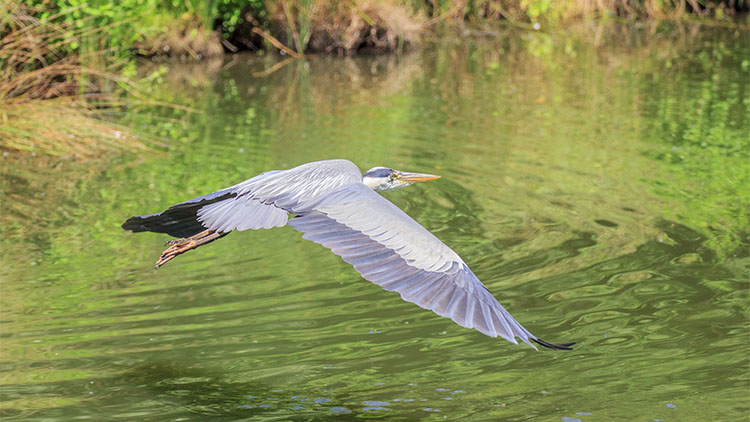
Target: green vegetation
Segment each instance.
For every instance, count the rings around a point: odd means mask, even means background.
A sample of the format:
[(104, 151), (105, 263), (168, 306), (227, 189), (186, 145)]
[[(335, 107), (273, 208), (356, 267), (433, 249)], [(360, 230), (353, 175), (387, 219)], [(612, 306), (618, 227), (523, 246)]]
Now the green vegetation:
[[(48, 1), (26, 0), (41, 20), (53, 15), (62, 15), (64, 22), (78, 29), (107, 27), (106, 37), (86, 36), (79, 42), (69, 45), (70, 50), (105, 49), (114, 54), (134, 53), (145, 55), (161, 54), (199, 58), (222, 54), (222, 46), (229, 51), (270, 47), (253, 29), (258, 28), (296, 51), (355, 51), (361, 49), (396, 49), (405, 43), (416, 42), (419, 35), (440, 23), (456, 26), (468, 22), (480, 23), (504, 21), (517, 25), (541, 24), (554, 25), (574, 19), (627, 20), (658, 19), (702, 19), (727, 22), (728, 17), (749, 7), (746, 0), (721, 1), (675, 0), (562, 0), (357, 0), (353, 1), (297, 0), (125, 0), (116, 2), (108, 0), (54, 0)], [(85, 35), (95, 35), (95, 30)]]

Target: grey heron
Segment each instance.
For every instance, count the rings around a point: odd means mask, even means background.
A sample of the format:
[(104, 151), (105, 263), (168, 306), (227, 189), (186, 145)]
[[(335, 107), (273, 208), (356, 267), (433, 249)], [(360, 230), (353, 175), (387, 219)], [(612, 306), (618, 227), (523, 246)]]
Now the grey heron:
[(171, 206), (161, 213), (130, 217), (121, 228), (135, 232), (149, 231), (168, 234), (180, 239), (170, 241), (156, 264), (157, 269), (178, 255), (219, 238), (234, 230), (267, 229), (289, 225), (303, 234), (303, 238), (321, 244), (350, 264), (366, 279), (389, 291), (396, 291), (407, 301), (451, 319), (460, 326), (475, 329), (491, 337), (499, 336), (515, 344), (519, 338), (536, 349), (530, 340), (547, 348), (569, 350), (574, 343), (552, 344), (535, 337), (510, 315), (455, 252), (392, 203), (377, 193), (439, 178), (435, 175), (405, 172), (383, 167), (375, 167), (362, 174), (356, 165), (349, 161), (339, 159), (307, 163), (291, 169), (269, 171), (230, 187)]

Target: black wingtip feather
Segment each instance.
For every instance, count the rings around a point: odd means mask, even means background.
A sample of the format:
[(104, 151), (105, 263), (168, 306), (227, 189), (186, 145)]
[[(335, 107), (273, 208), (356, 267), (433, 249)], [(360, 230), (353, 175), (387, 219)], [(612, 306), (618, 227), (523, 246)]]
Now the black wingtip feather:
[(532, 338), (533, 341), (544, 347), (556, 350), (573, 350), (571, 346), (572, 346), (577, 343), (574, 342), (555, 344), (547, 342), (543, 340), (536, 338)]
[[(152, 215), (144, 215), (142, 216), (135, 216), (131, 217), (124, 222), (121, 226), (122, 229), (131, 231), (136, 232), (148, 231), (148, 228), (144, 224), (144, 220)], [(152, 214), (157, 215), (159, 214)]]
[(198, 233), (206, 229), (197, 219), (197, 213), (199, 209), (206, 205), (235, 197), (237, 193), (229, 192), (222, 190), (171, 206), (166, 210), (160, 213), (136, 216), (130, 218), (123, 223), (121, 227), (125, 230), (129, 230), (135, 232), (142, 232), (147, 231), (161, 233), (165, 233), (178, 238), (188, 237)]

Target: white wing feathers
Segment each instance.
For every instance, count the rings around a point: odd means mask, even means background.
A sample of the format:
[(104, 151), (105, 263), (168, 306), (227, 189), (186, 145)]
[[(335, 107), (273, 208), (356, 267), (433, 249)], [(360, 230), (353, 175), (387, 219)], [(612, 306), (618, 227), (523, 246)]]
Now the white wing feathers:
[(390, 291), (398, 291), (403, 299), (447, 317), (462, 326), (476, 329), (484, 334), (494, 337), (500, 336), (516, 344), (515, 336), (535, 347), (529, 340), (535, 338), (512, 317), (495, 299), (455, 252), (390, 202), (359, 182), (322, 197), (305, 209), (301, 216), (289, 220), (289, 225), (304, 234), (303, 238), (316, 242), (330, 249), (349, 263), (366, 279)]
[(198, 210), (197, 215), (198, 219), (204, 227), (224, 233), (234, 230), (265, 229), (284, 226), (288, 220), (288, 212), (272, 205), (267, 205), (255, 199), (246, 199), (242, 197), (235, 197), (223, 201), (207, 205)]

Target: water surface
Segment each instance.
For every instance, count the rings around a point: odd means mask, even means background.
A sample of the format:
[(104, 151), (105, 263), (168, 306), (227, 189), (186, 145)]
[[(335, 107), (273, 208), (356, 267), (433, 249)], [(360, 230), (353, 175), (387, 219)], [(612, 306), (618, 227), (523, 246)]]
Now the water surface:
[[(195, 65), (165, 64), (149, 95), (201, 111), (136, 108), (119, 118), (165, 140), (170, 148), (96, 162), (5, 160), (2, 165), (2, 196), (0, 410), (4, 420), (347, 420), (358, 419), (417, 420), (676, 421), (741, 420), (749, 415), (748, 337), (750, 105), (747, 33), (716, 29), (696, 34), (618, 34), (597, 44), (586, 36), (500, 31), (493, 40), (447, 41), (399, 57), (309, 58), (264, 74), (276, 59), (239, 55), (222, 62)], [(459, 253), (505, 307), (534, 334), (550, 341), (578, 341), (574, 352), (536, 351), (462, 328), (364, 280), (342, 260), (289, 228), (237, 233), (175, 259), (157, 272), (152, 268), (167, 236), (124, 233), (118, 226), (131, 215), (158, 211), (176, 202), (239, 182), (260, 172), (327, 158), (348, 158), (364, 169), (379, 165), (443, 175), (442, 179), (385, 195)], [(144, 63), (145, 73), (158, 68)]]

